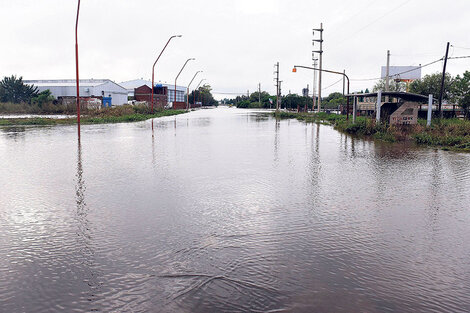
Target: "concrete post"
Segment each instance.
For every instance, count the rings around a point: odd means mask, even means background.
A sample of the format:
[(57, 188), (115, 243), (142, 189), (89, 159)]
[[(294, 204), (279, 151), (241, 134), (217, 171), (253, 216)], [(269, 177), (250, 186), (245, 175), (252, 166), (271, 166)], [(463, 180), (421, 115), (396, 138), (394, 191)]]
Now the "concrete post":
[(354, 96), (353, 101), (353, 123), (357, 122), (356, 121), (357, 111), (357, 103), (358, 97), (356, 96)]
[(427, 125), (428, 127), (431, 126), (432, 111), (433, 95), (431, 94), (429, 94), (428, 106), (427, 117)]
[(381, 108), (381, 103), (382, 93), (380, 89), (377, 94), (376, 114), (376, 123), (379, 124), (380, 124)]

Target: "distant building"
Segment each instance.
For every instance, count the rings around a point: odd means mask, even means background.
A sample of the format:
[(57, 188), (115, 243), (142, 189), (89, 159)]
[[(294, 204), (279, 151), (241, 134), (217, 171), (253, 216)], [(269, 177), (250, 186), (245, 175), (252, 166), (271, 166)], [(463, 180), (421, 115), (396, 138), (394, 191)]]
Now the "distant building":
[[(154, 103), (156, 108), (165, 108), (168, 104), (168, 87), (157, 84), (154, 88)], [(137, 101), (143, 101), (151, 103), (152, 97), (151, 88), (145, 84), (141, 86), (134, 89), (134, 99)]]
[[(150, 89), (151, 81), (140, 79), (126, 81), (119, 84), (126, 89), (129, 97), (135, 97), (134, 93), (136, 88), (139, 88), (144, 85), (148, 86)], [(169, 104), (174, 102), (175, 96), (175, 84), (170, 84), (162, 83), (158, 82), (160, 83), (155, 83), (155, 86), (162, 87), (167, 89), (167, 103), (165, 106)], [(176, 102), (185, 102), (185, 95), (187, 88), (183, 86), (176, 86)]]
[[(108, 79), (81, 79), (79, 85), (80, 98), (111, 98), (111, 105), (120, 105), (127, 104), (128, 99), (127, 90), (118, 84)], [(53, 96), (59, 99), (61, 98), (65, 99), (66, 98), (76, 97), (76, 80), (24, 80), (24, 83), (38, 87), (39, 91), (50, 90)]]

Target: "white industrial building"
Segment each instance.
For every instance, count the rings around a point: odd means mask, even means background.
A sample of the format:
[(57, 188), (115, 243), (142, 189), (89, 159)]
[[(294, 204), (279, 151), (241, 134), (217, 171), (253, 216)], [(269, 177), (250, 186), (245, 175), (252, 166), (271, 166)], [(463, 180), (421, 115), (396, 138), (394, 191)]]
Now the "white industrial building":
[[(134, 89), (144, 85), (151, 86), (151, 81), (146, 80), (142, 79), (137, 79), (118, 83), (123, 87), (127, 89), (129, 98), (134, 96)], [(159, 82), (154, 85), (160, 85), (163, 87), (167, 87), (168, 91), (168, 102), (171, 103), (174, 101), (175, 95), (175, 85), (173, 84), (161, 83)], [(178, 86), (177, 84), (176, 89), (176, 102), (185, 102), (185, 95), (187, 88), (183, 86)]]
[[(118, 84), (108, 79), (80, 79), (79, 88), (80, 97), (111, 97), (111, 105), (120, 105), (127, 104), (128, 100), (128, 93), (126, 89)], [(24, 83), (38, 87), (39, 91), (50, 90), (53, 96), (57, 98), (62, 97), (76, 97), (76, 80), (24, 80)]]

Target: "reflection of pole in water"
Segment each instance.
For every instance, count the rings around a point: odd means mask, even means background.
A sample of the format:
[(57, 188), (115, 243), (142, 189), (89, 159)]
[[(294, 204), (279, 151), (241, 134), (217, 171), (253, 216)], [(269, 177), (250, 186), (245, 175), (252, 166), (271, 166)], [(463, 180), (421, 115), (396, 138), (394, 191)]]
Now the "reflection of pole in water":
[(97, 275), (93, 268), (94, 262), (94, 251), (92, 247), (92, 243), (91, 226), (88, 217), (89, 210), (86, 204), (85, 197), (86, 186), (83, 177), (82, 152), (81, 143), (79, 139), (77, 149), (77, 163), (76, 186), (76, 203), (77, 207), (76, 211), (77, 229), (77, 238), (79, 250), (81, 253), (78, 257), (82, 258), (81, 262), (84, 266), (83, 275), (83, 281), (85, 281), (91, 289), (88, 295), (88, 300), (93, 302), (99, 284), (97, 279)]
[(317, 127), (316, 132), (316, 137), (315, 150), (318, 155), (319, 152), (319, 144), (320, 140), (319, 138), (320, 128), (320, 124), (318, 123), (316, 123)]
[(274, 150), (274, 161), (279, 161), (278, 151), (279, 139), (280, 120), (278, 117), (277, 118), (276, 116), (275, 129), (275, 133)]
[(156, 163), (155, 148), (155, 141), (153, 127), (153, 119), (152, 121), (152, 164), (155, 168)]
[(154, 138), (154, 122), (152, 118), (151, 122), (152, 134), (152, 138)]
[[(316, 208), (320, 201), (321, 193), (321, 163), (319, 151), (319, 142), (320, 124), (316, 123), (316, 128), (313, 123), (311, 126), (312, 128), (312, 134), (311, 138), (309, 158), (308, 167), (310, 178), (311, 188), (309, 188), (310, 194), (310, 199), (312, 202), (312, 208)], [(315, 136), (313, 135), (315, 131)]]

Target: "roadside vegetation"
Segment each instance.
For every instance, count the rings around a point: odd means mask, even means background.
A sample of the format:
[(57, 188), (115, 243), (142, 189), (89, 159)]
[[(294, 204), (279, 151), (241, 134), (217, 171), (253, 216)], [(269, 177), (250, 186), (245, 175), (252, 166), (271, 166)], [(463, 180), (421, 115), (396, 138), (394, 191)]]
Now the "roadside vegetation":
[[(49, 90), (39, 92), (37, 87), (23, 83), (22, 77), (10, 76), (12, 77), (4, 77), (0, 82), (0, 114), (58, 114), (71, 115), (76, 114), (76, 105), (66, 106), (58, 103), (51, 94)], [(116, 123), (141, 121), (153, 118), (181, 114), (187, 112), (183, 110), (157, 110), (152, 114), (148, 105), (123, 105), (118, 107), (89, 109), (83, 108), (81, 111), (81, 123), (86, 124)], [(55, 118), (32, 117), (30, 118), (8, 118), (0, 119), (0, 126), (29, 125), (63, 125), (76, 123), (76, 117), (66, 118), (61, 119)]]
[[(92, 110), (88, 110), (87, 114), (81, 116), (81, 124), (94, 124), (115, 123), (132, 122), (143, 121), (148, 119), (181, 114), (188, 112), (184, 110), (157, 110), (152, 114), (146, 105), (136, 106), (124, 105), (122, 106)], [(32, 125), (65, 125), (76, 124), (76, 117), (59, 119), (55, 118), (45, 118), (33, 117), (31, 118), (8, 118), (0, 119), (0, 126)]]
[(352, 118), (348, 121), (345, 115), (330, 114), (324, 113), (305, 113), (279, 112), (273, 114), (280, 119), (293, 118), (306, 122), (318, 122), (333, 125), (335, 129), (349, 134), (372, 138), (391, 142), (406, 141), (413, 141), (418, 144), (439, 147), (445, 149), (457, 150), (470, 152), (470, 121), (458, 119), (434, 119), (430, 127), (426, 127), (426, 120), (420, 119), (417, 125), (400, 125), (376, 124), (376, 120), (366, 117), (357, 117), (356, 122), (352, 124)]

